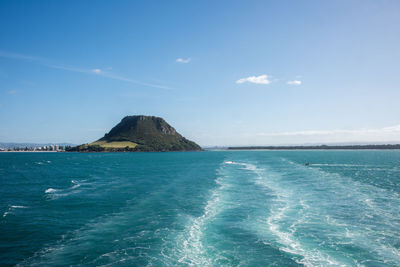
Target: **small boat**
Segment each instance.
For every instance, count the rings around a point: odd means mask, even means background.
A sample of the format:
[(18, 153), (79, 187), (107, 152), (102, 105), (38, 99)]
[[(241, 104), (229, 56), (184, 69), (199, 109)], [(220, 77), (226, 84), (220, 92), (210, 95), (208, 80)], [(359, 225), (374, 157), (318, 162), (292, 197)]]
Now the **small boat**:
[(308, 162), (304, 164), (306, 165), (304, 166), (309, 166), (311, 164)]

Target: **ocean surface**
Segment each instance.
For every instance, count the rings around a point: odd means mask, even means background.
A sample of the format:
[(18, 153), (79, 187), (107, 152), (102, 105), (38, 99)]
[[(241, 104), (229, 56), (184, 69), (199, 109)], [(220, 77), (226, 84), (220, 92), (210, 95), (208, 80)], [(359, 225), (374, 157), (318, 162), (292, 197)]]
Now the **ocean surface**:
[(0, 153), (0, 266), (39, 266), (400, 266), (400, 151), (217, 151), (195, 152), (139, 153)]

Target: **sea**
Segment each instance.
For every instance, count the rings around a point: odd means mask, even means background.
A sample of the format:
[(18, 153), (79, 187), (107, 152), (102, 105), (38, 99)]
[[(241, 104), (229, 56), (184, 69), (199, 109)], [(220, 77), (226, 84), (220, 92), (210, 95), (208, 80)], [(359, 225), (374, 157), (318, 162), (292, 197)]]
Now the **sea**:
[(143, 153), (0, 153), (0, 266), (400, 266), (400, 150), (339, 150), (289, 151), (222, 151)]

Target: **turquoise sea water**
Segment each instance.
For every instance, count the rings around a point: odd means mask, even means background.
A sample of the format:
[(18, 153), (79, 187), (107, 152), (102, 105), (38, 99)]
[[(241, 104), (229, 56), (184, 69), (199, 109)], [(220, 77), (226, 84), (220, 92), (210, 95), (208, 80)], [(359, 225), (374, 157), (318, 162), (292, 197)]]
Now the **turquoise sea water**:
[(43, 266), (229, 266), (400, 266), (400, 151), (208, 151), (210, 152), (159, 153), (0, 153), (0, 265)]

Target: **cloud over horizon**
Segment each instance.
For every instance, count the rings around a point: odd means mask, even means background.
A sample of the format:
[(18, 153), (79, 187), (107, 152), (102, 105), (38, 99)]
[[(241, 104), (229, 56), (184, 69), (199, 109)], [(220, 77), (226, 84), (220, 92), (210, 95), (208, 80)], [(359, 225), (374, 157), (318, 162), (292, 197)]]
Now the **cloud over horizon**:
[(322, 135), (345, 134), (362, 135), (382, 133), (396, 133), (400, 134), (400, 124), (398, 125), (392, 126), (374, 129), (367, 129), (363, 128), (363, 129), (348, 130), (344, 129), (328, 130), (313, 130), (297, 131), (289, 132), (269, 133), (259, 133), (256, 135), (261, 136), (300, 136), (298, 135), (307, 136)]
[(303, 83), (299, 80), (294, 80), (292, 81), (288, 81), (287, 84), (292, 85), (300, 85)]
[(270, 84), (271, 82), (272, 81), (268, 80), (268, 75), (264, 74), (265, 75), (255, 76), (250, 76), (246, 78), (242, 78), (236, 81), (237, 84), (242, 84), (248, 82), (248, 83), (261, 84)]
[(176, 61), (178, 63), (186, 64), (190, 62), (191, 60), (191, 58), (185, 58), (187, 59), (183, 58), (177, 58)]
[(372, 129), (365, 128), (357, 129), (344, 129), (322, 130), (311, 130), (268, 133), (268, 132), (257, 133), (254, 137), (260, 142), (274, 143), (294, 143), (298, 144), (303, 143), (315, 143), (322, 142), (326, 143), (339, 142), (379, 142), (400, 141), (400, 124), (397, 125)]
[(397, 125), (379, 128), (344, 129), (322, 130), (310, 130), (298, 131), (276, 132), (245, 132), (234, 134), (230, 132), (221, 132), (220, 134), (212, 135), (208, 133), (198, 134), (193, 138), (203, 145), (210, 146), (258, 146), (281, 145), (313, 145), (324, 144), (328, 145), (333, 144), (359, 144), (364, 143), (368, 144), (372, 143), (377, 144), (385, 144), (400, 143), (400, 124)]

